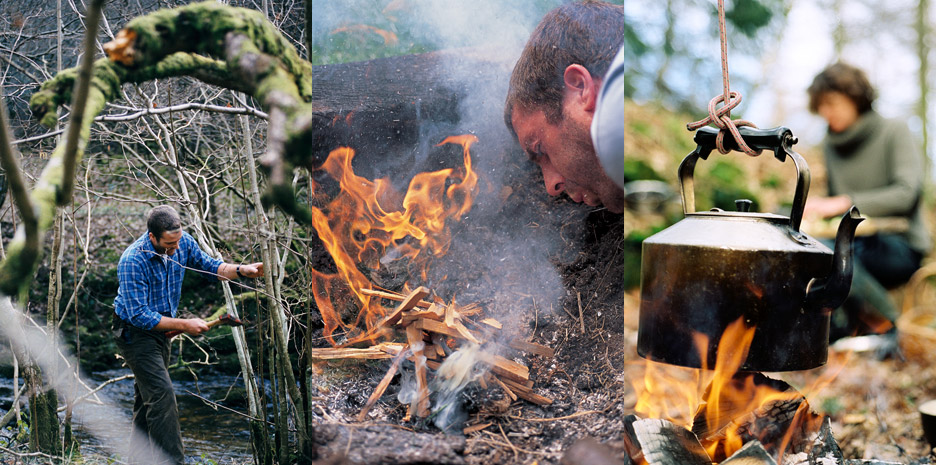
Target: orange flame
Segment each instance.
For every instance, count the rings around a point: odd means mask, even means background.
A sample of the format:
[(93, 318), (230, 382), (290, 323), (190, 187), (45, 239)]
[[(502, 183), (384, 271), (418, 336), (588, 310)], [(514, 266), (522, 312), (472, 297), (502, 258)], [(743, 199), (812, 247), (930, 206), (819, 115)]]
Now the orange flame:
[[(769, 383), (756, 383), (754, 373), (738, 372), (746, 359), (756, 328), (746, 326), (740, 318), (727, 327), (720, 340), (714, 370), (704, 366), (702, 370), (646, 362), (643, 379), (636, 378), (633, 385), (639, 397), (634, 409), (643, 418), (662, 418), (691, 429), (694, 421), (703, 421), (704, 430), (712, 434), (699, 438), (711, 458), (717, 461), (723, 460), (741, 448), (751, 435), (758, 435), (758, 431), (742, 430), (747, 421), (779, 402), (798, 400), (804, 395), (794, 389), (782, 390)], [(776, 447), (780, 454), (789, 446), (794, 431), (801, 428), (816, 429), (819, 425), (813, 425), (814, 417), (808, 410), (808, 403), (802, 401)], [(706, 336), (697, 333), (695, 342), (703, 361), (708, 359), (706, 351), (708, 345)], [(833, 373), (821, 377), (807, 391), (820, 390), (830, 382), (841, 367)], [(770, 438), (759, 437), (763, 443)]]
[[(431, 256), (443, 255), (449, 248), (450, 232), (446, 225), (447, 220), (459, 220), (470, 209), (477, 182), (477, 174), (471, 169), (470, 146), (478, 139), (471, 135), (448, 137), (437, 146), (452, 143), (463, 146), (463, 168), (420, 173), (413, 177), (401, 203), (388, 178), (383, 178), (372, 181), (356, 175), (352, 170), (353, 149), (341, 147), (331, 152), (321, 167), (340, 183), (341, 192), (323, 208), (311, 207), (314, 228), (336, 266), (337, 272), (312, 271), (314, 276), (312, 283), (313, 295), (324, 322), (324, 334), (331, 344), (338, 345), (331, 335), (340, 328), (351, 334), (348, 343), (377, 339), (382, 335), (373, 329), (375, 322), (388, 311), (378, 301), (360, 292), (373, 286), (362, 270), (378, 270), (383, 262), (404, 259), (424, 276)], [(360, 332), (362, 321), (367, 332)], [(353, 321), (346, 321), (350, 315), (355, 315)]]

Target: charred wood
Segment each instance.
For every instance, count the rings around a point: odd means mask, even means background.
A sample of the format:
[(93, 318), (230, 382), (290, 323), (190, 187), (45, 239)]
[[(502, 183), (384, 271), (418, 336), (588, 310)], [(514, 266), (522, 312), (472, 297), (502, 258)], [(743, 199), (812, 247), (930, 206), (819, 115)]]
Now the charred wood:
[(777, 465), (777, 463), (764, 448), (759, 441), (754, 440), (747, 443), (726, 460), (720, 463), (722, 465)]
[(640, 420), (640, 418), (632, 413), (623, 418), (622, 420), (624, 427), (622, 431), (620, 440), (627, 454), (633, 463), (643, 463), (643, 454), (641, 450), (641, 447), (634, 428), (634, 423)]
[(710, 465), (712, 460), (706, 452), (697, 438), (691, 431), (663, 419), (646, 419), (633, 422), (634, 429), (644, 457), (648, 465)]
[(809, 465), (823, 465), (831, 463), (840, 464), (845, 462), (844, 456), (833, 435), (831, 427), (831, 421), (829, 417), (825, 417), (819, 432), (808, 454), (808, 461)]
[[(804, 396), (783, 381), (770, 378), (759, 373), (737, 373), (720, 391), (733, 390), (739, 393), (751, 388), (771, 390), (773, 399), (751, 411), (749, 398), (726, 396), (711, 400), (712, 390), (711, 384), (703, 395), (703, 401), (694, 417), (692, 430), (703, 444), (723, 443), (728, 430), (735, 430), (744, 443), (754, 440), (758, 440), (776, 461), (783, 453), (797, 453), (805, 450), (809, 445), (809, 440), (818, 428), (819, 416), (811, 412)], [(720, 462), (728, 457), (720, 445), (712, 458)]]

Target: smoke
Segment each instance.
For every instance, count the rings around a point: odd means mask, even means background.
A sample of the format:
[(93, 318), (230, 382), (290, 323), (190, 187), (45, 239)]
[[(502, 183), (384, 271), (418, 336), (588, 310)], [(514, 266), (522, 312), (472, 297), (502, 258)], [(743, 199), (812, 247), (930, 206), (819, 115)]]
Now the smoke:
[(371, 35), (369, 40), (382, 41), (387, 47), (413, 51), (417, 49), (446, 49), (490, 45), (520, 49), (539, 19), (552, 5), (534, 5), (541, 2), (505, 2), (494, 0), (396, 0), (376, 2), (372, 0), (348, 0), (341, 2), (315, 2), (312, 6), (312, 27), (315, 45), (323, 52), (341, 54), (344, 44), (338, 31), (359, 32)]
[(463, 423), (468, 419), (468, 414), (462, 407), (459, 397), (461, 393), (469, 384), (478, 380), (487, 370), (487, 366), (480, 363), (481, 348), (478, 344), (470, 343), (449, 355), (436, 372), (436, 377), (431, 386), (436, 395), (432, 410), (434, 417), (433, 423), (441, 430), (445, 432), (461, 431)]
[[(384, 176), (402, 167), (414, 170), (391, 179), (394, 185), (402, 189), (415, 172), (450, 166), (451, 160), (439, 160), (435, 145), (449, 135), (471, 133), (480, 138), (472, 148), (473, 167), (479, 174), (479, 189), (471, 211), (452, 226), (455, 236), (447, 256), (436, 259), (425, 284), (448, 300), (456, 295), (460, 302), (487, 300), (504, 309), (517, 305), (519, 296), (533, 297), (537, 302), (553, 302), (563, 297), (564, 289), (551, 258), (567, 253), (579, 237), (584, 213), (576, 217), (550, 210), (571, 206), (551, 202), (541, 185), (538, 168), (527, 160), (503, 123), (503, 109), (510, 73), (528, 37), (543, 15), (562, 2), (506, 2), (494, 0), (352, 0), (345, 2), (315, 2), (312, 6), (313, 56), (329, 56), (331, 60), (352, 61), (432, 50), (449, 50), (450, 61), (442, 67), (450, 74), (450, 81), (464, 93), (458, 104), (458, 123), (419, 117), (418, 146), (405, 155), (383, 158), (379, 168), (364, 166), (361, 170), (371, 170), (366, 176)], [(378, 52), (366, 56), (360, 50), (377, 48)], [(392, 261), (390, 254), (383, 261)]]
[[(64, 355), (54, 348), (63, 348), (64, 344), (58, 343), (50, 344), (50, 337), (58, 339), (58, 334), (47, 335), (35, 327), (27, 328), (22, 325), (23, 316), (8, 296), (0, 295), (0, 335), (8, 339), (19, 352), (25, 352), (41, 369), (47, 384), (71, 402), (93, 395), (81, 375), (72, 368), (78, 363), (69, 355)], [(146, 440), (138, 440), (146, 437), (144, 433), (130, 435), (132, 426), (123, 409), (104, 402), (86, 405), (82, 408), (73, 410), (73, 421), (84, 425), (91, 434), (104, 441), (105, 447), (137, 463), (159, 463), (169, 460), (159, 451), (150, 451)], [(115, 429), (125, 431), (130, 438), (118, 441), (113, 438)]]
[[(445, 433), (459, 433), (468, 417), (468, 412), (464, 409), (460, 397), (465, 388), (480, 378), (488, 371), (489, 367), (484, 361), (481, 346), (477, 344), (467, 343), (447, 356), (435, 373), (427, 372), (434, 377), (428, 386), (432, 404), (430, 416), (434, 425)], [(408, 369), (405, 364), (400, 367), (401, 377), (397, 399), (401, 404), (410, 405), (410, 412), (416, 412), (419, 395), (418, 385), (415, 372), (420, 369), (419, 366), (425, 364), (426, 356), (420, 356), (415, 359), (415, 369)], [(404, 357), (408, 358), (413, 352), (422, 349), (424, 343), (420, 342), (408, 349)]]

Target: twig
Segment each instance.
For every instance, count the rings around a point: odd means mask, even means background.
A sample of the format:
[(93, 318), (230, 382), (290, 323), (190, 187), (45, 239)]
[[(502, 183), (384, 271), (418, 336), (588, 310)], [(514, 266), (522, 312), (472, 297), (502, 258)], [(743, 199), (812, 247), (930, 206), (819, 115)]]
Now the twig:
[(524, 418), (519, 416), (515, 416), (509, 415), (506, 417), (513, 419), (530, 422), (549, 422), (565, 420), (598, 413), (602, 413), (601, 411), (587, 410), (560, 417), (550, 418)]
[(516, 460), (519, 456), (519, 452), (516, 446), (514, 446), (505, 433), (501, 425), (499, 424), (498, 423), (498, 427), (500, 431), (501, 435), (507, 443), (507, 444), (512, 450), (514, 454)]
[[(495, 440), (491, 439), (477, 438), (473, 438), (468, 441), (477, 441), (495, 445), (500, 446), (505, 446), (512, 447), (512, 445)], [(555, 455), (547, 453), (538, 451), (533, 451), (521, 448), (514, 447), (514, 449), (520, 452), (531, 455), (546, 456), (546, 457)], [(481, 431), (494, 437), (498, 437), (496, 434), (488, 431)]]
[(261, 421), (269, 425), (274, 425), (274, 423), (264, 419), (256, 418), (225, 406), (194, 393), (188, 390), (185, 391), (185, 392), (201, 400), (216, 409), (219, 408), (226, 410), (246, 418), (252, 421)]
[(24, 453), (17, 452), (2, 446), (0, 446), (0, 451), (11, 454), (19, 458), (28, 457), (41, 457), (49, 459), (57, 459), (57, 457), (44, 453), (40, 452), (36, 452)]
[(18, 389), (18, 391), (14, 397), (14, 406), (7, 412), (4, 415), (0, 420), (0, 429), (4, 428), (10, 420), (11, 420), (15, 417), (18, 410), (19, 398), (22, 397), (25, 392), (27, 386), (24, 382), (24, 385)]
[(409, 352), (408, 350), (401, 350), (393, 360), (391, 366), (385, 375), (371, 395), (359, 414), (357, 419), (360, 423), (366, 420), (368, 412), (376, 403), (389, 385), (395, 375), (402, 360)]
[[(80, 402), (84, 400), (102, 389), (108, 385), (121, 381), (134, 378), (134, 374), (129, 374), (118, 377), (110, 379), (102, 383), (95, 388), (87, 392), (76, 398), (72, 401), (72, 405), (76, 405)], [(58, 408), (58, 412), (66, 410), (67, 406), (63, 406)]]
[(579, 316), (579, 320), (582, 333), (584, 335), (586, 330), (584, 322), (583, 313), (583, 311), (580, 292), (577, 291), (577, 299)]
[(73, 93), (72, 111), (67, 125), (63, 155), (63, 174), (62, 183), (56, 199), (56, 204), (62, 206), (70, 202), (74, 185), (74, 178), (77, 162), (80, 134), (84, 125), (85, 111), (88, 98), (93, 65), (95, 58), (95, 43), (104, 4), (104, 0), (93, 0), (87, 8), (86, 21), (86, 31), (84, 41), (84, 48)]
[[(191, 110), (202, 110), (219, 113), (245, 115), (258, 117), (262, 119), (267, 119), (268, 115), (263, 111), (249, 107), (225, 107), (223, 106), (192, 102), (188, 103), (165, 107), (140, 109), (130, 113), (126, 113), (115, 115), (105, 115), (94, 117), (94, 122), (125, 122), (141, 118), (150, 115), (158, 115), (171, 112)], [(10, 143), (14, 146), (51, 138), (57, 136), (65, 132), (63, 128), (34, 136), (15, 140)]]
[(12, 199), (22, 218), (22, 226), (26, 236), (26, 250), (35, 251), (38, 247), (38, 222), (22, 173), (19, 162), (19, 155), (13, 151), (10, 141), (10, 134), (7, 119), (7, 109), (2, 99), (0, 99), (0, 166), (3, 170), (8, 181)]

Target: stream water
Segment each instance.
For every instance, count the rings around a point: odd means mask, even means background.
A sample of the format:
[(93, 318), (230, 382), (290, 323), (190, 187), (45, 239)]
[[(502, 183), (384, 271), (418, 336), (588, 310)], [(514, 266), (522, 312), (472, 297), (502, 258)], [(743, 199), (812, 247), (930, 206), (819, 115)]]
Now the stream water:
[[(191, 393), (222, 404), (232, 387), (240, 390), (244, 384), (239, 378), (231, 376), (211, 375), (202, 377), (197, 381), (173, 381), (179, 406), (181, 428), (188, 461), (194, 463), (203, 457), (220, 464), (240, 463), (251, 463), (249, 424), (246, 418), (223, 408), (214, 408)], [(104, 443), (121, 443), (127, 440), (129, 432), (120, 428), (108, 429), (106, 433), (109, 437), (98, 437), (90, 435), (84, 426), (88, 422), (93, 421), (106, 425), (109, 420), (95, 415), (95, 405), (85, 403), (76, 408), (74, 427), (83, 452), (110, 456), (111, 452), (105, 448)], [(132, 416), (133, 396), (133, 380), (128, 379), (107, 386), (97, 394), (105, 402), (110, 402), (124, 412), (128, 420)], [(12, 379), (0, 377), (0, 417), (13, 398)], [(92, 375), (87, 384), (94, 386), (108, 379), (128, 374), (130, 370), (115, 370)], [(237, 405), (229, 408), (246, 413), (246, 406)]]

